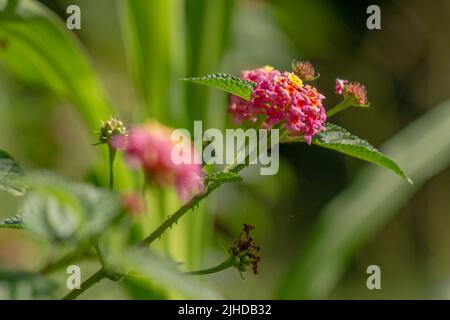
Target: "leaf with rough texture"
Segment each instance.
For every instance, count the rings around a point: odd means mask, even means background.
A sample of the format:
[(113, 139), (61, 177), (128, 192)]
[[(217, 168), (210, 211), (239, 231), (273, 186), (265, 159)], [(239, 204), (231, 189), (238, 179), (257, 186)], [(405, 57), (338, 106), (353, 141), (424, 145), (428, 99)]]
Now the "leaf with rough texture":
[(0, 228), (5, 228), (22, 229), (24, 228), (23, 219), (22, 215), (17, 215), (13, 216), (3, 219), (0, 220)]
[(325, 131), (321, 132), (314, 136), (312, 143), (321, 147), (337, 151), (372, 163), (386, 168), (392, 171), (408, 181), (410, 184), (412, 181), (400, 168), (395, 162), (380, 152), (366, 141), (354, 135), (345, 129), (337, 125), (331, 123), (327, 123)]
[(251, 96), (254, 85), (252, 82), (245, 80), (240, 79), (236, 77), (226, 74), (219, 73), (221, 74), (213, 74), (202, 77), (186, 78), (181, 80), (183, 80), (194, 83), (201, 84), (215, 88), (232, 94), (240, 97), (248, 101), (251, 99)]
[(28, 228), (49, 241), (82, 241), (101, 234), (120, 212), (120, 203), (116, 194), (107, 190), (100, 189), (84, 184), (69, 181), (50, 173), (31, 174), (27, 179), (30, 189), (22, 208), (24, 226)]
[(25, 192), (25, 188), (18, 182), (18, 178), (23, 178), (24, 172), (19, 163), (15, 160), (7, 153), (1, 150), (0, 151), (0, 189), (5, 191), (11, 194), (17, 196), (22, 196)]

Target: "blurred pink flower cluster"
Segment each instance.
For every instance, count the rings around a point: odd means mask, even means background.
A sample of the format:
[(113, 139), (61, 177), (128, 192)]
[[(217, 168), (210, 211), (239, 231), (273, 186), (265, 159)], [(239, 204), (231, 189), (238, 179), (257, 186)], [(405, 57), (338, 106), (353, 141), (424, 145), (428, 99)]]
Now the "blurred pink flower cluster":
[(326, 113), (321, 101), (325, 98), (317, 89), (309, 85), (303, 84), (302, 80), (294, 73), (286, 72), (283, 73), (271, 67), (267, 66), (265, 67), (242, 72), (242, 78), (255, 83), (250, 102), (236, 96), (232, 96), (230, 105), (228, 111), (232, 116), (234, 121), (239, 123), (245, 120), (255, 123), (261, 120), (263, 128), (271, 128), (277, 124), (283, 124), (290, 135), (303, 135), (306, 142), (310, 144), (313, 136), (324, 129), (324, 124), (326, 120)]
[[(159, 186), (165, 186), (174, 185), (178, 195), (182, 201), (187, 201), (193, 196), (204, 191), (204, 175), (201, 165), (195, 163), (199, 162), (175, 164), (172, 158), (172, 150), (176, 143), (171, 140), (171, 129), (156, 123), (150, 123), (132, 128), (127, 135), (116, 136), (112, 141), (112, 146), (118, 149), (123, 149), (129, 166), (140, 168), (143, 170), (150, 182), (154, 182)], [(190, 150), (185, 150), (196, 157), (193, 146), (189, 145)]]

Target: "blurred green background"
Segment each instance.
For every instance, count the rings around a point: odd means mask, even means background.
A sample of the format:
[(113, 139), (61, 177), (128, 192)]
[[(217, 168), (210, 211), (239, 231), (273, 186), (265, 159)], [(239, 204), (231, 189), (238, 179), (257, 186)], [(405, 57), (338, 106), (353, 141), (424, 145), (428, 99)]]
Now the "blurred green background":
[[(382, 30), (368, 30), (366, 9), (374, 1), (290, 0), (150, 0), (144, 1), (108, 0), (88, 1), (43, 0), (21, 2), (23, 20), (9, 24), (5, 15), (0, 16), (0, 148), (8, 151), (28, 170), (47, 168), (67, 177), (101, 184), (102, 153), (92, 147), (100, 121), (116, 113), (128, 123), (140, 123), (151, 117), (173, 127), (192, 128), (194, 120), (204, 120), (204, 128), (232, 126), (226, 111), (228, 98), (225, 94), (179, 81), (183, 77), (222, 72), (239, 75), (240, 71), (268, 64), (287, 71), (293, 59), (310, 60), (322, 76), (314, 83), (326, 97), (325, 105), (328, 109), (340, 101), (333, 93), (335, 77), (363, 82), (368, 89), (371, 108), (367, 110), (350, 110), (337, 116), (334, 121), (380, 148), (400, 164), (416, 183), (412, 187), (389, 172), (317, 147), (297, 144), (281, 146), (282, 165), (277, 176), (259, 176), (256, 168), (244, 171), (244, 183), (225, 186), (211, 197), (195, 216), (188, 217), (175, 229), (171, 243), (176, 257), (184, 260), (191, 268), (212, 266), (224, 256), (222, 245), (227, 246), (245, 222), (256, 226), (255, 236), (262, 249), (259, 276), (249, 275), (244, 282), (234, 269), (207, 277), (203, 281), (229, 299), (307, 298), (379, 299), (384, 298), (450, 298), (450, 170), (450, 39), (450, 1), (436, 0), (431, 4), (420, 0), (402, 1), (375, 1), (381, 8)], [(0, 268), (6, 270), (34, 270), (43, 264), (51, 249), (36, 238), (16, 230), (0, 230)], [(88, 298), (151, 298), (133, 294), (133, 290), (118, 283), (104, 281), (81, 297)], [(69, 4), (80, 5), (82, 30), (65, 30), (66, 9)], [(382, 274), (382, 290), (368, 290), (366, 268), (372, 264), (380, 265)], [(0, 193), (0, 218), (16, 213), (17, 199)], [(125, 175), (119, 185), (124, 191), (133, 187)], [(87, 262), (86, 269), (95, 268)], [(0, 1), (0, 9), (7, 3)]]

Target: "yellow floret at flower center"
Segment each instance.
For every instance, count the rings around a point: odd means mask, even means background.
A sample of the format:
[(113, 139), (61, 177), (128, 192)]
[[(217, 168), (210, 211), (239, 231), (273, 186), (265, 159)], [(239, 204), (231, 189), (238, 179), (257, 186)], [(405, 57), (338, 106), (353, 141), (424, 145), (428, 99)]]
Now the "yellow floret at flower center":
[(289, 72), (288, 77), (291, 83), (295, 85), (296, 86), (301, 88), (303, 84), (301, 79), (299, 77), (292, 73), (290, 73)]
[(275, 68), (269, 65), (265, 65), (263, 68), (264, 71), (267, 72), (272, 72), (274, 69)]

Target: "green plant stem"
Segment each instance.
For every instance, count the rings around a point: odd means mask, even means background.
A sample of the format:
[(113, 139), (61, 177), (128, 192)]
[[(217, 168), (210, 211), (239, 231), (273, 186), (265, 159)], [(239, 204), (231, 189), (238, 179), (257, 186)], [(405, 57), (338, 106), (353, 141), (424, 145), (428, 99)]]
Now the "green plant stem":
[(98, 241), (97, 240), (94, 244), (94, 246), (96, 253), (101, 265), (104, 270), (106, 269), (106, 262), (100, 248)]
[(208, 195), (227, 181), (221, 181), (219, 182), (215, 182), (211, 184), (203, 194), (198, 195), (193, 198), (188, 202), (177, 210), (174, 214), (170, 216), (152, 233), (141, 242), (140, 245), (145, 246), (149, 246), (152, 242), (161, 237), (163, 233), (179, 220), (183, 215), (192, 209), (200, 203), (200, 201), (207, 197)]
[[(75, 299), (83, 292), (96, 283), (100, 281), (108, 276), (107, 270), (105, 270), (106, 266), (104, 258), (102, 254), (97, 240), (95, 239), (93, 244), (101, 264), (102, 268), (84, 282), (81, 285), (80, 289), (74, 289), (62, 299), (65, 300), (70, 300)], [(47, 266), (42, 270), (41, 269), (41, 273), (46, 274), (58, 269), (81, 257), (85, 250), (76, 250), (71, 252), (56, 262)], [(109, 188), (111, 191), (114, 187), (114, 165), (117, 152), (110, 144), (108, 144), (109, 158)]]
[[(215, 181), (210, 184), (205, 192), (194, 197), (187, 203), (181, 207), (151, 234), (142, 241), (141, 244), (143, 246), (147, 246), (157, 239), (161, 237), (163, 233), (179, 220), (184, 214), (188, 212), (199, 204), (201, 200), (205, 198), (211, 193), (225, 183), (230, 182), (231, 181), (224, 181)], [(232, 173), (237, 173), (249, 165), (249, 155), (247, 155), (245, 160), (243, 163), (235, 164), (232, 166), (228, 166), (223, 170)]]
[[(167, 212), (166, 203), (166, 193), (164, 189), (162, 187), (156, 186), (156, 193), (157, 197), (156, 198), (158, 209), (160, 221), (161, 222), (165, 221)], [(170, 257), (170, 252), (168, 239), (166, 238), (161, 240), (162, 242), (163, 247), (168, 257), (169, 255)]]
[(81, 284), (80, 289), (75, 289), (70, 292), (65, 296), (61, 299), (64, 300), (71, 300), (75, 299), (89, 288), (95, 284), (106, 278), (107, 278), (107, 273), (102, 269), (99, 270), (93, 275)]
[[(188, 212), (196, 206), (205, 198), (215, 190), (228, 181), (215, 181), (208, 186), (205, 192), (194, 197), (188, 202), (177, 210), (174, 214), (167, 218), (165, 222), (161, 225), (151, 234), (140, 243), (141, 246), (148, 246), (157, 239), (174, 224), (186, 213)], [(81, 288), (74, 290), (63, 298), (64, 300), (76, 299), (77, 296), (101, 280), (107, 278), (107, 274), (102, 267), (96, 273), (81, 284)], [(244, 163), (235, 165), (234, 167), (226, 170), (234, 173), (238, 173), (248, 165), (247, 161), (244, 161)]]
[[(203, 199), (216, 189), (226, 182), (226, 181), (212, 183), (205, 193), (202, 194), (195, 197), (190, 201), (184, 205), (179, 209), (172, 215), (161, 225), (151, 234), (140, 243), (141, 246), (149, 246), (152, 242), (161, 237), (163, 233), (179, 220), (183, 215), (189, 211), (194, 207)], [(75, 289), (70, 293), (62, 298), (65, 300), (75, 299), (84, 291), (101, 280), (107, 277), (107, 272), (102, 268), (84, 282), (82, 284), (80, 289)]]
[(200, 270), (196, 271), (186, 272), (183, 274), (190, 275), (203, 275), (215, 273), (225, 270), (231, 267), (232, 267), (232, 265), (230, 259), (228, 259), (226, 260), (220, 264), (214, 267), (207, 269)]
[[(63, 267), (68, 265), (73, 262), (86, 256), (86, 254), (91, 248), (92, 244), (93, 244), (100, 262), (102, 262), (101, 252), (99, 255), (99, 248), (96, 247), (98, 241), (93, 239), (85, 243), (74, 250), (68, 253), (59, 259), (55, 262), (48, 264), (40, 270), (40, 274), (41, 273), (45, 275), (53, 272)], [(113, 224), (117, 222), (126, 216), (124, 214), (120, 214), (113, 220)]]
[(351, 101), (349, 99), (345, 99), (331, 109), (327, 111), (327, 118), (329, 118), (338, 113), (346, 109), (352, 105)]
[(108, 145), (109, 155), (109, 189), (112, 190), (114, 186), (114, 164), (117, 151), (110, 145)]

